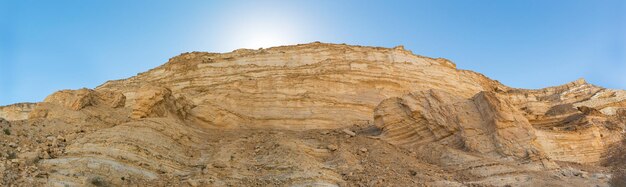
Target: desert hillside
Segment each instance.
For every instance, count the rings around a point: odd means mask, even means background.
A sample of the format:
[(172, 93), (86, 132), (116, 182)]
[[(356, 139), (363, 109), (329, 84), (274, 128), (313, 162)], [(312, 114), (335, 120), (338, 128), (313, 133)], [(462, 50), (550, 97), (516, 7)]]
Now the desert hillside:
[(93, 89), (63, 90), (53, 93), (40, 103), (23, 103), (0, 107), (0, 168), (0, 186), (508, 186), (612, 186), (626, 185), (626, 160), (623, 156), (626, 118), (626, 91), (602, 88), (580, 79), (564, 85), (534, 90), (511, 88), (476, 72), (458, 69), (450, 60), (416, 55), (402, 47), (388, 48), (316, 43), (253, 50), (241, 49), (228, 53), (190, 52), (171, 58), (167, 63), (128, 79), (109, 81)]

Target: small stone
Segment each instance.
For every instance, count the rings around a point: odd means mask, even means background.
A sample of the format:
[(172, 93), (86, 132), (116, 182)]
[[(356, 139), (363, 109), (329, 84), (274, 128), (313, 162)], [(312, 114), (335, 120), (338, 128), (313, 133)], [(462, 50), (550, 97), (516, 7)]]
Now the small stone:
[(193, 187), (195, 187), (200, 186), (200, 182), (196, 180), (188, 180), (188, 184)]
[(360, 151), (364, 153), (368, 151), (368, 149), (366, 148), (361, 148)]
[(573, 170), (572, 173), (574, 176), (581, 176), (582, 174), (583, 173), (577, 170)]
[(356, 133), (348, 129), (343, 129), (343, 132), (351, 136), (356, 136)]
[(328, 149), (332, 151), (336, 151), (338, 148), (336, 145), (332, 144), (331, 144), (327, 146), (327, 150)]
[(217, 163), (213, 163), (213, 167), (218, 168), (225, 168), (228, 166), (226, 164), (219, 162), (215, 162)]
[(586, 172), (584, 172), (579, 176), (586, 179), (590, 177), (589, 176)]
[(9, 142), (9, 147), (16, 148), (17, 146), (17, 144), (12, 142), (10, 144)]

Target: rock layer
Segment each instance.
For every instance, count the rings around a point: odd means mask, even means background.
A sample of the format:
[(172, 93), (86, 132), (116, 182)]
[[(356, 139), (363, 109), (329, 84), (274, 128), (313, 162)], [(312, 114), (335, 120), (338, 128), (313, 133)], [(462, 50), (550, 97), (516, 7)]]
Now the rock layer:
[(34, 109), (36, 104), (34, 103), (16, 103), (18, 104), (14, 104), (5, 106), (0, 106), (0, 118), (2, 118), (8, 120), (23, 120), (28, 118), (28, 114)]
[[(383, 138), (394, 144), (406, 146), (417, 146), (442, 140), (456, 148), (471, 152), (478, 152), (485, 155), (495, 154), (499, 156), (512, 156), (518, 158), (532, 157), (537, 154), (544, 155), (553, 160), (577, 162), (582, 163), (596, 163), (600, 161), (607, 147), (623, 138), (624, 122), (619, 114), (606, 115), (587, 104), (596, 102), (595, 94), (587, 92), (573, 100), (554, 97), (572, 91), (567, 89), (556, 93), (549, 93), (551, 88), (543, 91), (525, 91), (515, 90), (496, 92), (481, 92), (469, 100), (443, 91), (433, 90), (416, 92), (406, 95), (401, 98), (391, 98), (384, 101), (377, 107), (374, 118), (377, 126), (383, 130)], [(609, 106), (619, 108), (625, 106), (614, 103), (610, 105), (599, 105), (605, 108)], [(520, 99), (519, 95), (525, 95), (528, 101), (521, 102), (513, 99)], [(599, 90), (600, 88), (583, 83), (582, 86), (587, 86), (591, 90)], [(533, 93), (549, 94), (551, 95), (533, 95)]]
[[(468, 98), (479, 91), (496, 89), (500, 84), (479, 74), (455, 69), (453, 63), (444, 59), (436, 59), (414, 55), (410, 52), (400, 48), (393, 49), (313, 43), (308, 45), (288, 46), (257, 50), (237, 50), (231, 53), (221, 54), (193, 52), (185, 54), (171, 59), (164, 65), (130, 79), (108, 82), (96, 89), (103, 90), (114, 90), (122, 92), (131, 102), (136, 95), (136, 90), (146, 84), (160, 85), (169, 88), (174, 95), (189, 98), (196, 107), (189, 113), (195, 118), (197, 123), (203, 123), (209, 126), (224, 128), (246, 127), (251, 128), (276, 128), (301, 129), (336, 128), (348, 125), (358, 121), (369, 120), (373, 109), (383, 99), (394, 96), (400, 96), (412, 90), (434, 88), (455, 92)], [(127, 106), (133, 105), (127, 101)]]

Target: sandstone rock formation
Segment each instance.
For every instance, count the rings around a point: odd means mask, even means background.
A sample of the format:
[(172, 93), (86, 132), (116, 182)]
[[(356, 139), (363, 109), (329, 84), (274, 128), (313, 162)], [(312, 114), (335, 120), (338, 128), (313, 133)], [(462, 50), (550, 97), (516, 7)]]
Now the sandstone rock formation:
[(137, 91), (135, 96), (137, 98), (132, 106), (133, 112), (132, 110), (131, 118), (136, 119), (150, 117), (171, 117), (182, 118), (184, 119), (191, 108), (191, 103), (183, 98), (174, 98), (174, 97), (169, 89), (161, 87), (149, 86), (144, 86)]
[(47, 97), (44, 101), (46, 103), (54, 103), (71, 110), (77, 111), (86, 107), (89, 106), (97, 105), (101, 103), (107, 105), (111, 107), (118, 107), (124, 103), (125, 98), (122, 94), (111, 92), (97, 92), (92, 90), (86, 89), (81, 89), (79, 90), (63, 90), (55, 93)]
[(18, 104), (14, 104), (6, 106), (0, 106), (0, 118), (2, 118), (8, 120), (22, 120), (27, 119), (29, 114), (34, 108), (36, 104), (34, 103), (16, 103)]
[(611, 163), (621, 163), (612, 150), (623, 142), (626, 117), (626, 92), (593, 86), (581, 79), (565, 85), (535, 90), (510, 88), (475, 72), (457, 69), (449, 60), (415, 55), (401, 47), (387, 48), (316, 43), (256, 50), (242, 49), (223, 54), (196, 52), (182, 54), (169, 60), (166, 64), (127, 79), (110, 81), (94, 89), (65, 90), (54, 93), (40, 103), (15, 105), (0, 108), (1, 127), (4, 132), (0, 138), (0, 184), (31, 186), (121, 186), (125, 185), (156, 186), (506, 186), (606, 186), (623, 175), (611, 173)]
[(468, 97), (481, 90), (492, 90), (500, 84), (477, 73), (455, 69), (453, 64), (447, 60), (417, 56), (401, 48), (394, 49), (314, 43), (310, 44), (257, 50), (237, 50), (231, 53), (221, 54), (196, 52), (183, 54), (173, 58), (164, 65), (129, 79), (108, 82), (96, 89), (120, 91), (128, 98), (126, 105), (131, 106), (136, 96), (136, 90), (147, 84), (161, 85), (170, 89), (173, 95), (190, 98), (195, 107), (190, 112), (196, 123), (209, 127), (230, 128), (246, 127), (251, 128), (271, 128), (275, 127), (301, 129), (336, 128), (348, 125), (355, 121), (369, 120), (374, 107), (385, 98), (402, 95), (412, 90), (434, 88), (452, 91)]

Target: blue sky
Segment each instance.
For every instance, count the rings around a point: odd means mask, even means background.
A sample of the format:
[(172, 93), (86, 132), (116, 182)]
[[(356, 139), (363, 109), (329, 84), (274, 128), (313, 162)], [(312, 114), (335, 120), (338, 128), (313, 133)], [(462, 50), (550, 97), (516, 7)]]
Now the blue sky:
[(434, 57), (445, 57), (455, 62), (459, 68), (477, 71), (512, 87), (537, 88), (562, 84), (583, 77), (594, 84), (610, 88), (626, 89), (626, 1), (529, 0), (525, 1), (440, 1), (336, 1), (332, 0), (312, 1), (202, 1), (117, 0), (97, 1), (62, 0), (52, 1), (0, 0), (0, 105), (22, 102), (35, 102), (60, 89), (94, 88), (107, 80), (126, 78), (165, 63), (169, 58), (184, 52), (193, 51), (225, 52), (240, 48), (255, 48), (286, 44), (306, 43), (316, 41), (390, 47), (401, 45), (417, 54)]

